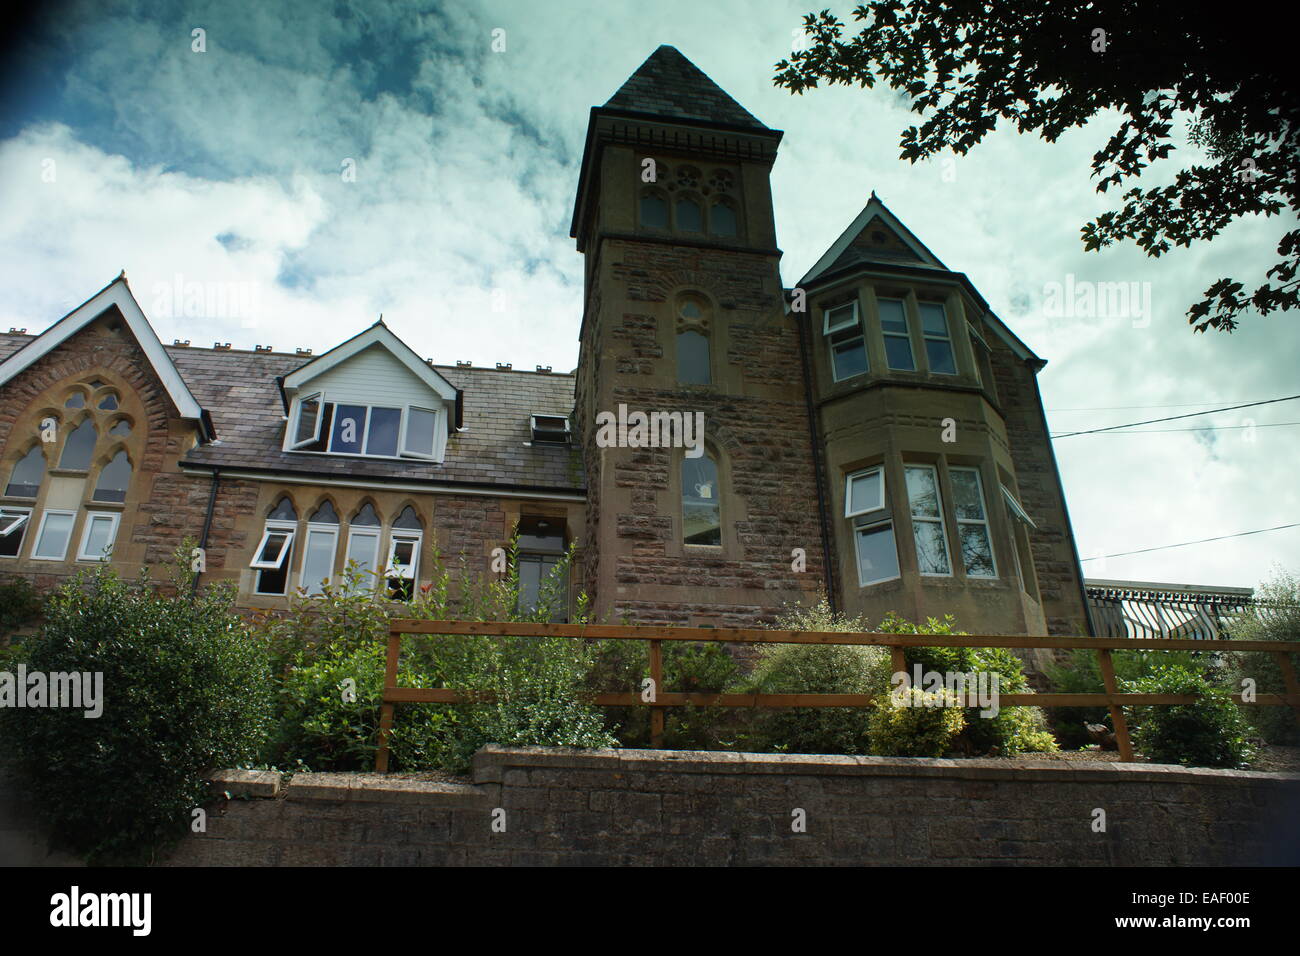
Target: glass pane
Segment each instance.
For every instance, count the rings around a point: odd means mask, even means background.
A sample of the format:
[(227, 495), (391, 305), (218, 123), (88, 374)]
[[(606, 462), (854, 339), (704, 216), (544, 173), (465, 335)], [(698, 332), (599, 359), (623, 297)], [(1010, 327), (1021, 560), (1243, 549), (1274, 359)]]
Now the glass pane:
[(978, 477), (975, 471), (967, 469), (952, 469), (950, 474), (953, 490), (956, 518), (962, 519), (984, 520), (984, 511)]
[(853, 477), (850, 482), (848, 514), (855, 514), (878, 509), (883, 507), (882, 488), (882, 473), (878, 470)]
[(885, 335), (884, 342), (889, 369), (915, 371), (915, 363), (909, 338), (893, 335)]
[(284, 594), (287, 588), (288, 579), (291, 559), (286, 559), (279, 568), (259, 571), (257, 583), (255, 589), (257, 593), (266, 594)]
[(110, 428), (109, 434), (115, 436), (130, 436), (132, 429), (130, 423), (124, 419), (119, 421)]
[(869, 368), (862, 338), (851, 342), (834, 346), (832, 351), (834, 363), (834, 376), (836, 381), (842, 380), (857, 375), (865, 373)]
[[(30, 519), (13, 529), (7, 534), (0, 534), (0, 556), (15, 557), (19, 554), (25, 535), (27, 526), (30, 522)], [(0, 517), (0, 531), (10, 528), (20, 513), (6, 510)]]
[(967, 576), (986, 577), (994, 577), (994, 565), (991, 544), (986, 526), (981, 524), (964, 524), (958, 525), (963, 563)]
[(288, 539), (288, 533), (273, 533), (267, 536), (265, 545), (255, 559), (255, 563), (273, 563), (279, 560), (285, 543)]
[(319, 420), (321, 402), (319, 396), (301, 401), (295, 443), (300, 443), (312, 440), (316, 433), (317, 424)]
[(414, 509), (408, 504), (402, 511), (393, 523), (393, 527), (397, 528), (414, 529), (419, 529), (422, 527), (418, 517)]
[(113, 520), (107, 517), (96, 516), (91, 519), (90, 527), (84, 546), (84, 554), (96, 559), (104, 558), (112, 543)]
[(36, 497), (45, 473), (45, 460), (40, 445), (35, 445), (14, 466), (5, 494), (18, 497)]
[(362, 451), (366, 417), (366, 407), (353, 405), (337, 405), (333, 423), (330, 451), (358, 454)]
[(892, 523), (859, 530), (856, 535), (860, 583), (864, 584), (896, 577), (898, 576), (898, 560)]
[(296, 521), (298, 516), (289, 498), (285, 496), (278, 501), (276, 506), (267, 517), (272, 520)]
[(522, 516), (517, 527), (517, 546), (520, 551), (537, 552), (556, 554), (563, 553), (565, 547), (563, 519)]
[(87, 419), (68, 436), (64, 446), (59, 465), (60, 469), (83, 471), (88, 470), (97, 436), (92, 420)]
[(370, 455), (397, 456), (399, 432), (401, 419), (401, 409), (376, 407), (371, 409), (367, 436), (366, 453)]
[(840, 331), (846, 328), (851, 328), (856, 325), (855, 316), (855, 306), (850, 303), (827, 310), (824, 319), (825, 328), (829, 332)]
[(129, 483), (132, 469), (125, 451), (119, 451), (101, 471), (93, 496), (94, 500), (102, 501), (121, 502), (125, 500), (127, 487)]
[(931, 468), (909, 467), (904, 469), (911, 512), (914, 517), (925, 517), (936, 518), (940, 517), (939, 498), (934, 472)]
[(941, 523), (937, 521), (927, 521), (917, 520), (913, 522), (919, 570), (923, 574), (951, 574), (951, 569)]
[(392, 566), (390, 570), (397, 571), (401, 570), (404, 575), (409, 575), (411, 567), (414, 561), (415, 551), (415, 542), (408, 539), (398, 539), (394, 544), (392, 555)]
[(336, 539), (336, 533), (309, 529), (307, 536), (305, 558), (301, 582), (309, 594), (320, 593), (323, 589), (323, 582), (332, 576)]
[(97, 407), (101, 410), (115, 410), (119, 407), (117, 395), (113, 393), (109, 393), (103, 396)]
[(353, 517), (351, 521), (352, 525), (373, 526), (379, 526), (381, 523), (373, 505), (367, 501), (358, 511)]
[(727, 203), (715, 203), (711, 209), (710, 216), (710, 222), (711, 232), (716, 235), (728, 237), (735, 236), (737, 232), (737, 223), (735, 211)]
[(927, 358), (930, 371), (941, 374), (956, 374), (953, 350), (950, 341), (944, 340), (925, 339)]
[(73, 392), (65, 402), (65, 407), (77, 409), (85, 407), (85, 396), (80, 392)]
[(933, 303), (919, 303), (919, 309), (923, 331), (928, 335), (940, 335), (946, 337), (948, 333), (945, 312), (942, 305)]
[(541, 561), (537, 556), (520, 555), (518, 559), (519, 572), (520, 606), (530, 612), (536, 608), (540, 594), (540, 588), (543, 566)]
[(641, 225), (656, 228), (667, 228), (668, 222), (668, 209), (666, 201), (657, 195), (646, 195), (641, 198), (640, 209)]
[(379, 536), (378, 532), (371, 532), (351, 531), (349, 537), (349, 544), (347, 560), (355, 564), (363, 576), (362, 581), (368, 585), (373, 585), (373, 579), (368, 572), (378, 572), (377, 564), (378, 556)]
[(883, 331), (907, 334), (908, 331), (903, 301), (891, 299), (877, 299), (881, 318), (881, 324)]
[(707, 337), (695, 331), (685, 331), (677, 335), (677, 355), (678, 381), (683, 384), (695, 384), (706, 385), (711, 383), (709, 353), (709, 343)]
[(720, 513), (719, 492), (716, 463), (706, 454), (697, 459), (683, 458), (682, 467), (683, 501), (683, 539), (686, 544), (721, 545)]
[(339, 518), (331, 502), (326, 500), (318, 507), (316, 511), (309, 516), (308, 520), (312, 522), (335, 524), (339, 524)]
[(677, 229), (682, 231), (697, 232), (703, 232), (702, 219), (702, 213), (700, 205), (693, 200), (684, 198), (677, 201), (676, 208)]
[(64, 514), (48, 514), (45, 519), (36, 548), (33, 556), (60, 559), (66, 554), (73, 523), (73, 516)]
[(698, 304), (688, 300), (683, 303), (679, 310), (679, 315), (684, 318), (693, 319), (699, 319), (703, 317), (703, 313)]
[(432, 455), (434, 451), (435, 426), (437, 417), (435, 412), (417, 408), (409, 408), (405, 450), (416, 454), (427, 455)]

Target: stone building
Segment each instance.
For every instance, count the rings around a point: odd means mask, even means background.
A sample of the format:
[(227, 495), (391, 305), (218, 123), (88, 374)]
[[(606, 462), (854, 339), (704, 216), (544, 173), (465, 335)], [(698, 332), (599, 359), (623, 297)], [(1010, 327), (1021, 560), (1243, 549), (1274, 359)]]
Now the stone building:
[(782, 283), (769, 176), (783, 134), (764, 126), (672, 47), (658, 48), (604, 106), (592, 109), (571, 228), (586, 267), (578, 367), (571, 374), (436, 364), (417, 355), (380, 322), (320, 355), (161, 343), (122, 276), (39, 335), (0, 334), (0, 569), (47, 585), (105, 558), (127, 570), (165, 562), (186, 537), (205, 548), (205, 578), (236, 581), (243, 607), (280, 608), (295, 588), (317, 589), (351, 562), (375, 573), (378, 588), (398, 600), (426, 581), (437, 555), (488, 573), (492, 552), (518, 532), (520, 577), (534, 590), (569, 544), (578, 550), (569, 588), (589, 593), (598, 617), (615, 621), (728, 626), (770, 621), (783, 602), (809, 602), (825, 591), (837, 606), (877, 618), (892, 610), (914, 619), (951, 612), (973, 633), (1088, 633), (1081, 575), (1035, 379), (1043, 363), (996, 317), (965, 275), (949, 270), (874, 196), (811, 271), (790, 288)]

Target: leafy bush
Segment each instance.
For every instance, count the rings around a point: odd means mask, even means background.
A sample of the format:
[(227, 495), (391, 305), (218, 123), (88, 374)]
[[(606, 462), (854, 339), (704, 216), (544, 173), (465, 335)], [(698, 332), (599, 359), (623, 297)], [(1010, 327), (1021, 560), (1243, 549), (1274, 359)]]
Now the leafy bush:
[(1163, 665), (1155, 668), (1151, 674), (1125, 686), (1126, 691), (1155, 694), (1194, 694), (1200, 697), (1195, 703), (1184, 705), (1144, 706), (1130, 708), (1134, 742), (1138, 750), (1154, 762), (1210, 767), (1237, 767), (1246, 764), (1254, 754), (1247, 738), (1251, 728), (1237, 705), (1223, 688), (1214, 686), (1200, 672), (1176, 665)]
[(945, 692), (927, 693), (915, 686), (878, 696), (868, 718), (872, 752), (884, 756), (941, 757), (950, 750), (966, 722), (960, 702), (956, 696)]
[[(723, 644), (715, 643), (666, 641), (661, 645), (664, 674), (662, 692), (695, 693), (722, 693), (735, 681), (738, 671), (737, 661)], [(671, 749), (709, 750), (725, 747), (731, 742), (725, 738), (742, 717), (734, 708), (688, 706), (665, 708), (664, 747)], [(588, 683), (593, 691), (641, 692), (641, 682), (650, 674), (648, 644), (643, 641), (603, 640), (595, 643), (595, 664)], [(617, 736), (621, 746), (648, 747), (651, 743), (650, 708), (640, 705), (631, 707), (603, 707), (607, 728)]]
[[(1263, 641), (1300, 641), (1300, 578), (1279, 571), (1272, 580), (1264, 582), (1254, 594), (1261, 605), (1249, 611), (1233, 625), (1231, 637), (1235, 639)], [(1233, 686), (1233, 692), (1240, 692), (1245, 679), (1254, 679), (1256, 693), (1284, 693), (1286, 688), (1280, 669), (1270, 655), (1257, 652), (1227, 654), (1227, 679)], [(1251, 706), (1244, 709), (1244, 714), (1259, 735), (1271, 744), (1300, 745), (1300, 727), (1291, 708), (1284, 706)], [(1291, 654), (1292, 668), (1300, 674), (1300, 654)]]
[[(1150, 676), (1163, 666), (1176, 666), (1206, 675), (1210, 666), (1208, 656), (1202, 653), (1178, 651), (1115, 651), (1110, 654), (1119, 683), (1138, 681)], [(1054, 693), (1104, 693), (1105, 687), (1096, 651), (1084, 649), (1072, 650), (1065, 662), (1049, 665), (1045, 672)], [(1085, 723), (1110, 725), (1109, 710), (1103, 707), (1055, 707), (1050, 714), (1050, 721), (1059, 744), (1067, 749), (1079, 749), (1091, 743), (1092, 739), (1085, 727)]]
[[(1010, 756), (1028, 752), (1051, 752), (1057, 750), (1056, 740), (1048, 730), (1046, 718), (1042, 710), (1036, 707), (1000, 707), (995, 716), (984, 716), (979, 707), (965, 707), (963, 727), (954, 739), (954, 748), (969, 754), (993, 754)], [(908, 647), (903, 651), (910, 676), (917, 664), (925, 672), (998, 675), (998, 694), (1020, 694), (1033, 692), (1024, 674), (1022, 661), (1011, 650), (1001, 648), (935, 647)], [(948, 614), (942, 619), (928, 618), (924, 625), (919, 625), (891, 613), (875, 629), (882, 633), (957, 635), (965, 632), (955, 630), (955, 620)], [(883, 671), (877, 670), (873, 678), (875, 693), (882, 693), (887, 689), (891, 667)]]
[(26, 644), (24, 657), (29, 671), (103, 674), (102, 715), (93, 719), (72, 708), (0, 709), (0, 731), (10, 755), (29, 779), (37, 805), (61, 844), (93, 861), (137, 859), (186, 831), (193, 810), (208, 799), (207, 772), (256, 761), (270, 726), (269, 668), (264, 646), (247, 634), (232, 611), (234, 588), (215, 585), (192, 595), (181, 548), (174, 596), (167, 595), (142, 574), (138, 581), (125, 582), (106, 566), (78, 576), (50, 597), (44, 629)]

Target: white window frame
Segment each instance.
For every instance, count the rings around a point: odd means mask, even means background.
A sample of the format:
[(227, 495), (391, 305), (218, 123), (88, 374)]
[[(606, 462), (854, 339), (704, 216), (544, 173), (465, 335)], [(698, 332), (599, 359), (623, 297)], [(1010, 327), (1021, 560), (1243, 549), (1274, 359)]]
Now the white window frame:
[[(883, 464), (849, 473), (846, 477), (845, 486), (845, 518), (852, 518), (885, 509), (886, 493), (886, 481)], [(852, 489), (854, 480), (873, 473), (878, 473), (880, 478), (879, 487), (879, 497), (873, 506), (856, 511), (851, 511), (853, 499)]]
[(18, 508), (4, 505), (0, 510), (0, 537), (6, 537), (18, 531), (29, 522), (32, 508)]
[[(288, 450), (297, 450), (319, 441), (325, 415), (326, 396), (324, 390), (317, 390), (295, 399), (294, 410), (286, 436)], [(314, 432), (309, 439), (297, 440), (298, 428), (302, 413), (303, 404), (314, 399), (319, 403)]]
[[(423, 532), (409, 529), (391, 529), (389, 535), (389, 546), (382, 576), (386, 590), (388, 578), (399, 578), (412, 581), (412, 590), (413, 596), (419, 580), (419, 569), (422, 546)], [(408, 541), (413, 543), (413, 563), (409, 565), (400, 565), (395, 563), (395, 553), (398, 542)]]
[[(908, 304), (906, 299), (889, 296), (877, 296), (877, 311), (880, 316), (880, 324), (883, 342), (885, 346), (885, 367), (891, 371), (911, 372), (918, 370), (916, 352), (911, 336), (912, 325), (908, 312)], [(911, 368), (896, 368), (890, 363), (887, 340), (892, 337), (904, 339), (908, 345), (908, 349), (911, 360)], [(883, 313), (880, 309), (881, 302), (897, 302), (901, 309), (904, 328), (902, 332), (886, 330), (883, 320)]]
[[(253, 558), (248, 567), (258, 570), (280, 570), (291, 552), (292, 546), (297, 530), (297, 523), (277, 520), (267, 520), (264, 533), (253, 553)], [(286, 539), (274, 561), (259, 561), (258, 556), (262, 554), (268, 540), (273, 534), (286, 534)]]
[[(110, 560), (115, 545), (116, 537), (119, 528), (121, 515), (117, 512), (87, 511), (77, 552), (77, 561), (95, 561), (99, 562)], [(91, 554), (86, 551), (95, 521), (106, 519), (110, 522), (109, 542), (106, 554)]]
[[(914, 514), (911, 506), (910, 491), (908, 491), (909, 517), (914, 526), (917, 522), (937, 524), (939, 528), (949, 566), (948, 572), (926, 572), (920, 570), (920, 555), (918, 549), (917, 558), (918, 572), (920, 576), (931, 577), (952, 577), (954, 565), (951, 543), (947, 537), (947, 531), (943, 507), (943, 495), (939, 480), (938, 469), (933, 465), (922, 463), (904, 463), (904, 489), (907, 490), (906, 477), (906, 470), (922, 470), (930, 472), (933, 479), (936, 496), (936, 506), (938, 514), (934, 517), (918, 516)], [(916, 548), (916, 531), (913, 527), (913, 543)]]
[(983, 488), (983, 480), (979, 468), (971, 466), (950, 466), (949, 472), (969, 472), (974, 474), (981, 505), (983, 519), (960, 518), (955, 499), (953, 505), (953, 511), (958, 530), (958, 544), (960, 553), (961, 535), (961, 526), (969, 524), (983, 525), (989, 545), (990, 559), (993, 569), (991, 574), (972, 574), (966, 570), (963, 558), (963, 572), (967, 577), (983, 580), (993, 580), (999, 577), (995, 543), (989, 518), (988, 500)]
[[(859, 584), (859, 588), (901, 579), (901, 563), (898, 558), (897, 534), (895, 524), (891, 516), (883, 513), (878, 519), (864, 519), (859, 517), (850, 524), (853, 535), (854, 555)], [(864, 580), (862, 576), (862, 563), (859, 552), (860, 533), (888, 528), (894, 540), (894, 548), (895, 564), (898, 569), (897, 573), (889, 576), (868, 580)]]
[[(960, 372), (953, 335), (952, 323), (947, 313), (946, 305), (942, 302), (928, 300), (918, 303), (918, 314), (921, 329), (927, 369), (931, 374), (956, 375)], [(924, 344), (928, 341), (942, 341), (947, 344), (952, 360), (953, 372), (943, 372), (935, 370), (931, 366), (929, 353)], [(920, 315), (921, 306), (931, 306), (936, 307), (941, 311), (946, 332), (942, 335), (929, 332), (925, 329), (924, 317)]]
[(327, 584), (333, 581), (335, 577), (334, 567), (336, 562), (339, 539), (340, 525), (333, 523), (308, 522), (304, 538), (299, 576), (300, 585), (310, 594), (322, 593), (323, 589), (314, 576), (309, 579), (307, 575), (307, 565), (311, 552), (311, 542), (314, 535), (330, 535), (333, 542), (330, 550), (329, 573), (320, 579)]
[[(436, 461), (441, 460), (441, 451), (442, 443), (439, 437), (444, 433), (441, 425), (446, 409), (412, 404), (404, 407), (399, 432), (398, 457), (405, 457)], [(432, 452), (427, 454), (409, 449), (407, 445), (409, 424), (412, 418), (411, 410), (417, 410), (434, 414), (432, 445)]]
[(378, 576), (384, 569), (380, 564), (380, 547), (382, 540), (382, 527), (377, 525), (349, 525), (347, 545), (344, 564), (345, 568), (353, 561), (358, 550), (357, 539), (362, 538), (373, 538), (373, 548), (370, 558), (370, 569), (375, 576), (375, 580), (370, 582), (372, 588), (378, 580)]
[[(866, 349), (865, 332), (862, 326), (858, 300), (854, 300), (823, 308), (823, 333), (827, 344), (832, 382), (843, 381), (861, 374), (866, 374), (870, 369), (870, 359)], [(861, 347), (866, 368), (861, 372), (841, 378), (837, 373), (835, 357), (837, 347), (841, 347), (855, 343)], [(831, 314), (845, 309), (849, 310), (851, 318), (831, 324)], [(856, 335), (845, 337), (837, 340), (831, 336), (856, 328)]]
[[(60, 562), (66, 560), (67, 553), (73, 539), (77, 512), (75, 510), (47, 509), (43, 513), (36, 537), (32, 546), (31, 560), (36, 560)], [(67, 516), (71, 518), (73, 523), (70, 528), (64, 547), (58, 556), (46, 556), (37, 554), (48, 519), (52, 516)]]

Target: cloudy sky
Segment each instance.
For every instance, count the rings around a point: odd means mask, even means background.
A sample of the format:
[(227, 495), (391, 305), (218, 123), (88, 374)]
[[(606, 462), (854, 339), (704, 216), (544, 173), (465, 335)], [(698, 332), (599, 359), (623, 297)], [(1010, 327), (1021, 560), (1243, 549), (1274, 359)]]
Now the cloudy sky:
[[(999, 130), (967, 157), (912, 166), (898, 159), (898, 133), (913, 120), (891, 92), (835, 89), (794, 97), (772, 85), (773, 64), (788, 53), (808, 3), (684, 0), (321, 4), (308, 2), (97, 2), (61, 5), (20, 33), (0, 72), (0, 325), (40, 331), (124, 270), (161, 338), (323, 350), (383, 316), (396, 332), (434, 361), (571, 369), (576, 362), (583, 266), (567, 233), (589, 107), (603, 103), (660, 42), (675, 45), (764, 123), (787, 132), (772, 180), (785, 284), (793, 285), (856, 214), (873, 189), (950, 268), (966, 272), (1001, 317), (1048, 363), (1040, 378), (1051, 427), (1057, 434), (1300, 393), (1300, 325), (1293, 314), (1248, 319), (1235, 334), (1193, 335), (1183, 314), (1213, 280), (1231, 274), (1254, 287), (1289, 220), (1239, 222), (1213, 243), (1150, 260), (1132, 247), (1085, 254), (1078, 228), (1115, 202), (1090, 186), (1088, 162), (1116, 125), (1101, 118), (1052, 145)], [(1297, 401), (1120, 432), (1060, 439), (1055, 446), (1088, 576), (1251, 587), (1278, 567), (1300, 570), (1300, 528), (1120, 558), (1100, 556), (1300, 522), (1296, 444), (1300, 421)], [(1070, 282), (1149, 283), (1150, 316), (1099, 318), (1052, 314), (1050, 288)], [(191, 315), (168, 291), (194, 282), (226, 287), (244, 297), (217, 317)]]

